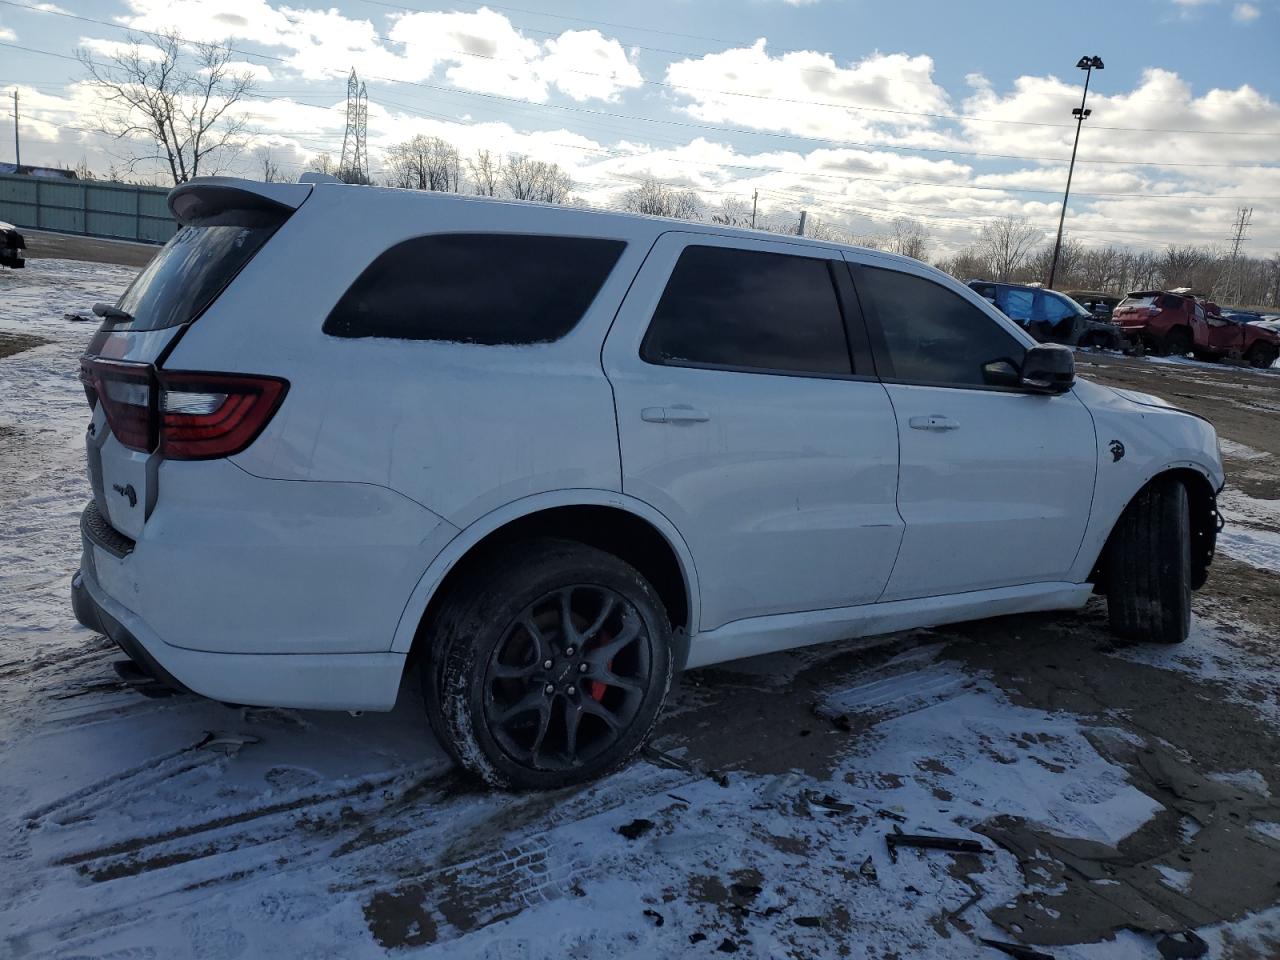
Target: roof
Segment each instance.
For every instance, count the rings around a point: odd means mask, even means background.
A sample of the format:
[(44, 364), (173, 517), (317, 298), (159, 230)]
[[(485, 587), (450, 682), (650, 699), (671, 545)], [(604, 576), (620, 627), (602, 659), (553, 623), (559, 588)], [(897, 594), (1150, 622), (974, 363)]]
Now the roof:
[(871, 248), (799, 236), (774, 234), (767, 231), (725, 226), (717, 224), (576, 206), (451, 193), (311, 180), (306, 183), (282, 184), (227, 177), (200, 177), (174, 188), (168, 199), (172, 210), (175, 194), (188, 192), (203, 185), (232, 187), (296, 207), (300, 206), (308, 191), (359, 191), (349, 196), (368, 197), (372, 205), (389, 202), (399, 205), (407, 202), (428, 204), (450, 202), (521, 208), (540, 207), (572, 215), (618, 223), (665, 224), (667, 230), (676, 229), (686, 232), (755, 240), (774, 240), (828, 250), (847, 250), (873, 256), (879, 260), (926, 267), (935, 273), (937, 269), (911, 258)]
[(71, 170), (25, 165), (18, 167), (15, 163), (0, 162), (0, 174), (19, 175), (51, 179), (79, 179), (76, 173)]

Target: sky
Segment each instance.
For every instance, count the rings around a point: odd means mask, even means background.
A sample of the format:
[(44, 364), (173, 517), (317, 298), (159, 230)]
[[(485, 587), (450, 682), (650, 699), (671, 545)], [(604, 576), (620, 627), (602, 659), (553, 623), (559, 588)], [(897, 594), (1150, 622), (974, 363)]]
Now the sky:
[(1262, 257), (1280, 249), (1280, 0), (1079, 0), (1056, 2), (877, 0), (617, 0), (609, 5), (568, 0), (518, 0), (520, 6), (451, 0), (147, 0), (0, 0), (0, 86), (9, 102), (0, 130), (0, 160), (13, 160), (11, 90), (20, 90), (23, 163), (107, 168), (121, 148), (98, 131), (102, 97), (84, 81), (76, 50), (107, 57), (133, 32), (176, 30), (184, 39), (227, 41), (257, 85), (244, 105), (253, 139), (233, 171), (252, 175), (264, 148), (291, 178), (319, 152), (342, 153), (347, 75), (354, 66), (369, 90), (369, 146), (376, 179), (385, 149), (418, 133), (446, 137), (466, 155), (480, 149), (523, 153), (560, 163), (574, 178), (576, 194), (589, 203), (616, 207), (621, 194), (647, 175), (697, 190), (709, 206), (757, 198), (762, 219), (795, 221), (801, 209), (858, 237), (889, 233), (896, 218), (917, 219), (934, 238), (935, 255), (968, 243), (993, 217), (1024, 215), (1053, 239), (1085, 73), (1074, 66), (1081, 55), (1100, 55), (1106, 67), (1093, 73), (1067, 217), (1067, 234), (1089, 246), (1113, 244), (1146, 251), (1187, 243), (1226, 245), (1239, 206), (1254, 210), (1244, 250)]

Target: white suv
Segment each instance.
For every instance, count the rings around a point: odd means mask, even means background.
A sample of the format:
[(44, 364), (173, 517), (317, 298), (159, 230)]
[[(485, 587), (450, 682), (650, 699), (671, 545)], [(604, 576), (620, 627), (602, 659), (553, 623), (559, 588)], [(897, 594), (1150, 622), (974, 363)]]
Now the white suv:
[(77, 615), (162, 680), (226, 702), (328, 709), (390, 710), (408, 665), (418, 663), (433, 728), (460, 763), (492, 784), (542, 788), (593, 778), (629, 758), (653, 726), (675, 671), (802, 645), (1001, 614), (1080, 607), (1094, 591), (1108, 594), (1113, 626), (1128, 637), (1175, 643), (1187, 636), (1190, 591), (1204, 582), (1218, 528), (1214, 497), (1225, 479), (1212, 426), (1155, 399), (1075, 380), (1070, 350), (1037, 343), (966, 286), (914, 260), (829, 243), (582, 209), (332, 184), (269, 184), (207, 178), (174, 189), (169, 203), (182, 228), (104, 317), (81, 370), (93, 412), (86, 445), (94, 497), (83, 516), (84, 556), (72, 590)]

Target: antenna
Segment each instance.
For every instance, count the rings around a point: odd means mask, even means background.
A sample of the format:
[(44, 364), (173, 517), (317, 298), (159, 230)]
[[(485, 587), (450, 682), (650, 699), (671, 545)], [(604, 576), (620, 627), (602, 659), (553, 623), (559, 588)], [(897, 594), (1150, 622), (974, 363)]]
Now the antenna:
[(364, 83), (359, 81), (354, 66), (348, 78), (346, 126), (341, 157), (338, 169), (339, 177), (349, 183), (361, 183), (366, 184), (370, 183), (367, 147), (367, 90)]

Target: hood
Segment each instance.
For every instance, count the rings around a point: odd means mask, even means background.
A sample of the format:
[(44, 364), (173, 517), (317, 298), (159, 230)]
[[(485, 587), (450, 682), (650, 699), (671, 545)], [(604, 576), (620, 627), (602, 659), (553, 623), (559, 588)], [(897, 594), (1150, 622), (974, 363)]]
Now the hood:
[(1153, 395), (1121, 388), (1111, 387), (1114, 392), (1121, 397), (1132, 402), (1146, 406), (1156, 407), (1187, 412), (1163, 399)]

